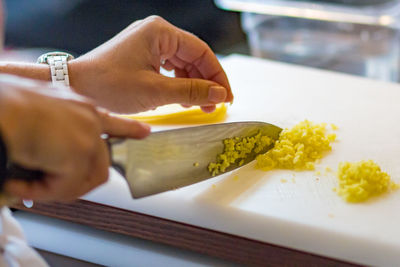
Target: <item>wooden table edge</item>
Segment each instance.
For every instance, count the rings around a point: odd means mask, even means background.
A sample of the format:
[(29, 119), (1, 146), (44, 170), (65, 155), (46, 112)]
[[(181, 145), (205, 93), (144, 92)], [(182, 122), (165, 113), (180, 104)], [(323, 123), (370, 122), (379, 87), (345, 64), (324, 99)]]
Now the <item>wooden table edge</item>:
[(140, 213), (109, 206), (84, 200), (78, 200), (72, 203), (35, 203), (32, 208), (27, 208), (21, 204), (15, 204), (13, 208), (68, 221), (107, 231), (156, 242), (180, 248), (247, 265), (256, 266), (285, 266), (289, 265), (304, 266), (358, 266), (343, 261), (266, 243), (238, 236), (170, 220)]

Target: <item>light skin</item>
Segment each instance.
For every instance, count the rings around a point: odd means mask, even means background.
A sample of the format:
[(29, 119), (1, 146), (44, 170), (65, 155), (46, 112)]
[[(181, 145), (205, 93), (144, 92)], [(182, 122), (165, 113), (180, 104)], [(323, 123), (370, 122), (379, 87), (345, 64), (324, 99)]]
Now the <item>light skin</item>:
[[(0, 76), (0, 129), (12, 160), (24, 166), (45, 171), (46, 175), (43, 181), (34, 182), (10, 181), (5, 184), (6, 191), (18, 197), (36, 200), (70, 200), (79, 197), (107, 180), (109, 159), (106, 145), (99, 135), (106, 133), (115, 136), (135, 138), (145, 138), (150, 132), (148, 125), (110, 115), (108, 111), (124, 113), (132, 113), (149, 110), (166, 104), (177, 103), (187, 106), (198, 105), (206, 112), (213, 112), (217, 103), (234, 101), (227, 77), (214, 54), (206, 44), (195, 36), (176, 27), (159, 17), (153, 16), (135, 22), (112, 39), (86, 54), (69, 62), (69, 69), (71, 89), (54, 89), (47, 83), (20, 79), (14, 76)], [(50, 80), (50, 72), (48, 66), (39, 64), (1, 62), (0, 72), (45, 81)], [(159, 73), (160, 67), (175, 71), (176, 78), (165, 77)]]

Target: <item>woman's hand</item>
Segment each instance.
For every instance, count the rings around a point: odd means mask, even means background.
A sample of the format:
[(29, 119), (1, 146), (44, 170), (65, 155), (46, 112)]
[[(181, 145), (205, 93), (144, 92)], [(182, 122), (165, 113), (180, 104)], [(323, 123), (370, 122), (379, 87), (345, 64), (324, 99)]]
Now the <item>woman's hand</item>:
[[(200, 105), (205, 112), (213, 112), (217, 103), (233, 101), (233, 97), (227, 77), (216, 57), (207, 44), (195, 36), (172, 25), (160, 17), (152, 16), (143, 20), (137, 21), (128, 27), (112, 39), (99, 47), (69, 63), (71, 84), (74, 89), (79, 93), (94, 99), (96, 103), (116, 112), (127, 113), (134, 113), (156, 108), (162, 105), (173, 103), (179, 103), (183, 105)], [(168, 70), (175, 70), (176, 78), (165, 77), (159, 73), (161, 66)]]
[(143, 138), (149, 134), (149, 126), (130, 120), (114, 117), (104, 110), (97, 109), (90, 101), (68, 90), (54, 89), (46, 83), (41, 83), (6, 75), (0, 75), (0, 130), (7, 147), (10, 160), (27, 168), (39, 169), (45, 172), (45, 178), (41, 181), (27, 182), (16, 180), (7, 181), (4, 188), (9, 193), (18, 197), (36, 200), (70, 200), (79, 197), (107, 180), (109, 163), (108, 149), (100, 136), (103, 132), (113, 136), (120, 136), (136, 138)]

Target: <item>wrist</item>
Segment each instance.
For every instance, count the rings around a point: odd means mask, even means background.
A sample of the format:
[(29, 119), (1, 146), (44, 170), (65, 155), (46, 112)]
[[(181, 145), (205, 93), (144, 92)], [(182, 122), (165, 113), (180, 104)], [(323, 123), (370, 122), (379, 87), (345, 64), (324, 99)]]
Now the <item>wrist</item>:
[(95, 63), (92, 60), (88, 63), (80, 58), (72, 60), (68, 62), (68, 66), (70, 75), (70, 85), (72, 90), (77, 93), (94, 99), (96, 94), (94, 90), (100, 89), (96, 85), (100, 83), (98, 81), (100, 78), (102, 70), (98, 69), (94, 72), (91, 66)]
[(75, 91), (80, 93), (82, 89), (82, 82), (83, 82), (81, 77), (82, 73), (85, 73), (81, 63), (79, 59), (74, 59), (68, 62), (68, 64), (69, 76), (71, 89), (72, 88)]

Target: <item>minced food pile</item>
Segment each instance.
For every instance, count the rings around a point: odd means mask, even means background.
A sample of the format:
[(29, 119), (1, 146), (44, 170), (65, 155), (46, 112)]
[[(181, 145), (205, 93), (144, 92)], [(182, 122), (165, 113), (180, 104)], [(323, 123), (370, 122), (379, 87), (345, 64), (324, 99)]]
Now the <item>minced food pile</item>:
[(389, 191), (398, 189), (399, 185), (393, 182), (388, 174), (382, 171), (378, 164), (371, 160), (366, 160), (353, 163), (347, 162), (340, 162), (337, 175), (339, 184), (335, 190), (346, 202), (362, 202), (367, 200), (374, 196), (378, 196)]
[(208, 165), (208, 169), (213, 176), (217, 175), (224, 172), (227, 168), (233, 164), (239, 164), (239, 166), (243, 165), (244, 161), (248, 156), (252, 152), (258, 153), (268, 146), (274, 142), (270, 137), (263, 135), (259, 132), (258, 134), (252, 137), (246, 137), (238, 138), (240, 137), (229, 138), (224, 140), (224, 151), (217, 156), (217, 161), (213, 162)]
[(257, 157), (257, 162), (256, 167), (263, 170), (270, 170), (275, 168), (301, 170), (313, 170), (315, 161), (322, 158), (324, 153), (331, 150), (331, 143), (336, 139), (336, 135), (332, 133), (328, 133), (327, 124), (323, 123), (317, 124), (306, 120), (299, 123), (292, 128), (283, 130), (280, 135), (273, 148), (266, 153)]

